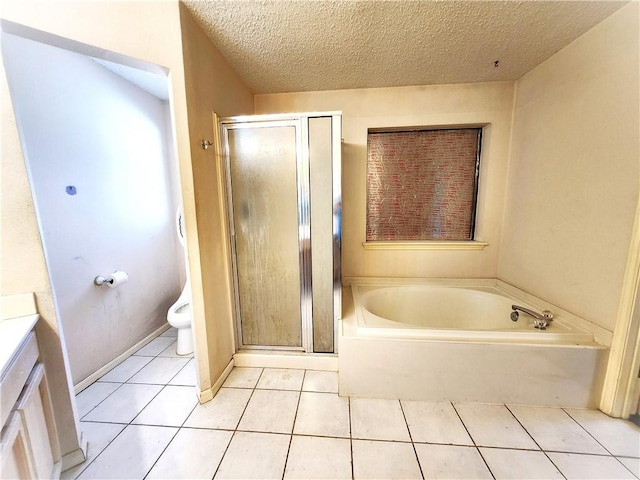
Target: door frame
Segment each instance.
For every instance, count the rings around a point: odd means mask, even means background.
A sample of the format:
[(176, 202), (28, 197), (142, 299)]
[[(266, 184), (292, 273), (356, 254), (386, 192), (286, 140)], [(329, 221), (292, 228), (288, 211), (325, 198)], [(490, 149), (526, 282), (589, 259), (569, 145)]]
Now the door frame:
[(600, 409), (608, 415), (626, 419), (638, 409), (638, 398), (640, 394), (640, 382), (638, 378), (640, 366), (640, 197), (639, 197), (633, 224), (626, 268), (623, 281), (616, 322), (601, 396)]

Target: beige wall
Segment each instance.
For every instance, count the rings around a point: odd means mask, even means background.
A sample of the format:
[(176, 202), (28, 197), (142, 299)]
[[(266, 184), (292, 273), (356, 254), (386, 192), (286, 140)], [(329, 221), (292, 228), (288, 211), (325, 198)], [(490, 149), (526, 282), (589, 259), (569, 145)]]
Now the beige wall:
[[(2, 285), (2, 295), (35, 291), (41, 320), (38, 332), (52, 391), (52, 397), (63, 455), (71, 453), (78, 448), (78, 436), (72, 408), (68, 368), (65, 363), (61, 331), (56, 317), (34, 208), (6, 81), (6, 75), (2, 66)], [(164, 65), (180, 65), (180, 45), (177, 3), (158, 3), (148, 7), (133, 2), (124, 10), (111, 3), (53, 2), (12, 2), (3, 2), (2, 18), (50, 33)], [(154, 23), (145, 20), (149, 14), (149, 7), (153, 10)], [(121, 32), (136, 32), (135, 37), (129, 37)], [(174, 89), (181, 84), (179, 77)]]
[[(192, 164), (197, 218), (193, 216), (187, 218), (188, 232), (195, 231), (195, 227), (189, 224), (197, 222), (197, 249), (189, 236), (192, 282), (201, 282), (201, 287), (194, 289), (194, 294), (206, 292), (202, 298), (203, 311), (195, 311), (194, 319), (207, 319), (199, 330), (207, 335), (196, 335), (201, 381), (208, 379), (214, 381), (220, 376), (235, 352), (232, 312), (232, 288), (229, 275), (228, 241), (225, 229), (227, 219), (219, 187), (217, 163), (221, 161), (216, 155), (214, 147), (204, 150), (198, 145), (203, 138), (214, 142), (212, 112), (225, 116), (253, 113), (253, 95), (235, 73), (194, 20), (185, 7), (181, 4), (180, 13), (182, 30), (189, 129), (192, 148)], [(204, 352), (208, 352), (208, 374), (203, 370)], [(194, 265), (201, 267), (201, 278), (194, 274)], [(212, 384), (200, 384), (201, 392), (209, 389)]]
[(639, 189), (639, 63), (638, 2), (633, 1), (517, 81), (508, 193), (498, 274), (500, 278), (566, 309), (608, 330), (613, 330), (620, 295)]
[[(211, 110), (224, 114), (251, 113), (252, 105), (251, 95), (212, 46), (208, 45), (200, 33), (193, 30), (185, 33), (184, 63), (181, 22), (189, 24), (190, 20), (180, 16), (178, 1), (140, 2), (27, 2), (17, 1), (3, 2), (2, 18), (13, 22), (165, 67), (170, 69), (171, 101), (187, 228), (189, 260), (198, 341), (196, 354), (200, 372), (200, 389), (206, 390), (221, 369), (231, 358), (233, 342), (229, 317), (228, 286), (223, 282), (227, 274), (218, 236), (222, 219), (215, 187), (215, 164), (212, 158), (204, 156), (198, 145), (201, 138), (212, 138)], [(35, 291), (42, 318), (41, 336), (47, 369), (52, 378), (53, 401), (64, 455), (77, 448), (77, 433), (74, 423), (61, 336), (56, 316), (34, 209), (3, 67), (1, 76), (2, 125), (2, 295)], [(205, 308), (203, 286), (208, 292)], [(189, 86), (185, 87), (185, 68)], [(198, 210), (198, 222), (194, 219)]]
[[(342, 110), (343, 116), (343, 276), (434, 277), (496, 277), (506, 181), (514, 86), (511, 82), (495, 83), (388, 88), (263, 95), (255, 95), (256, 113), (275, 113)], [(466, 124), (486, 124), (482, 152), (476, 239), (488, 242), (489, 246), (479, 251), (408, 250), (398, 251), (365, 250), (362, 244), (365, 240), (366, 204), (366, 167), (367, 129), (378, 127), (463, 125)]]

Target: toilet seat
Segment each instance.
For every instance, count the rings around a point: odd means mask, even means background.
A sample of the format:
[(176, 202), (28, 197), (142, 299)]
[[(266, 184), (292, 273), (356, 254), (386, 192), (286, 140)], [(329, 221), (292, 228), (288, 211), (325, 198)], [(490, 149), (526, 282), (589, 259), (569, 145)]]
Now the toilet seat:
[[(192, 324), (191, 301), (191, 293), (189, 280), (188, 278), (178, 299), (172, 304), (167, 313), (167, 322), (178, 330), (178, 336), (176, 345), (177, 355), (187, 355), (193, 352)], [(184, 221), (181, 209), (179, 208), (176, 214), (176, 228), (179, 239), (184, 249), (185, 241)]]

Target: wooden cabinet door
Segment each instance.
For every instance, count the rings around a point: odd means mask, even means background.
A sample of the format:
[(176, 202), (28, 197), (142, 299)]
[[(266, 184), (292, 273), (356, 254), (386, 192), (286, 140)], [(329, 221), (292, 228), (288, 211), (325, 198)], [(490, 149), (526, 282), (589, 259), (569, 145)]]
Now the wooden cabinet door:
[(22, 417), (16, 412), (10, 414), (9, 419), (5, 427), (2, 431), (2, 439), (0, 445), (0, 478), (5, 479), (27, 479), (36, 478), (33, 456), (26, 437), (26, 432), (22, 421)]
[(36, 478), (42, 479), (57, 478), (60, 472), (60, 452), (47, 383), (43, 364), (38, 363), (34, 368), (17, 403), (16, 410), (20, 415), (25, 429), (27, 441), (32, 453)]

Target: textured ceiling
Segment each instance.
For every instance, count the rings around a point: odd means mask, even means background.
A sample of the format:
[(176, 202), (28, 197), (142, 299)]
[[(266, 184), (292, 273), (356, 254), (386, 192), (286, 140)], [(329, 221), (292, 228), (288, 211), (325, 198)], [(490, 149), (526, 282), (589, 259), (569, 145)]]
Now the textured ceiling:
[(186, 6), (211, 39), (254, 93), (271, 93), (376, 87), (516, 80), (625, 4), (614, 1), (546, 1), (356, 0), (185, 0)]

